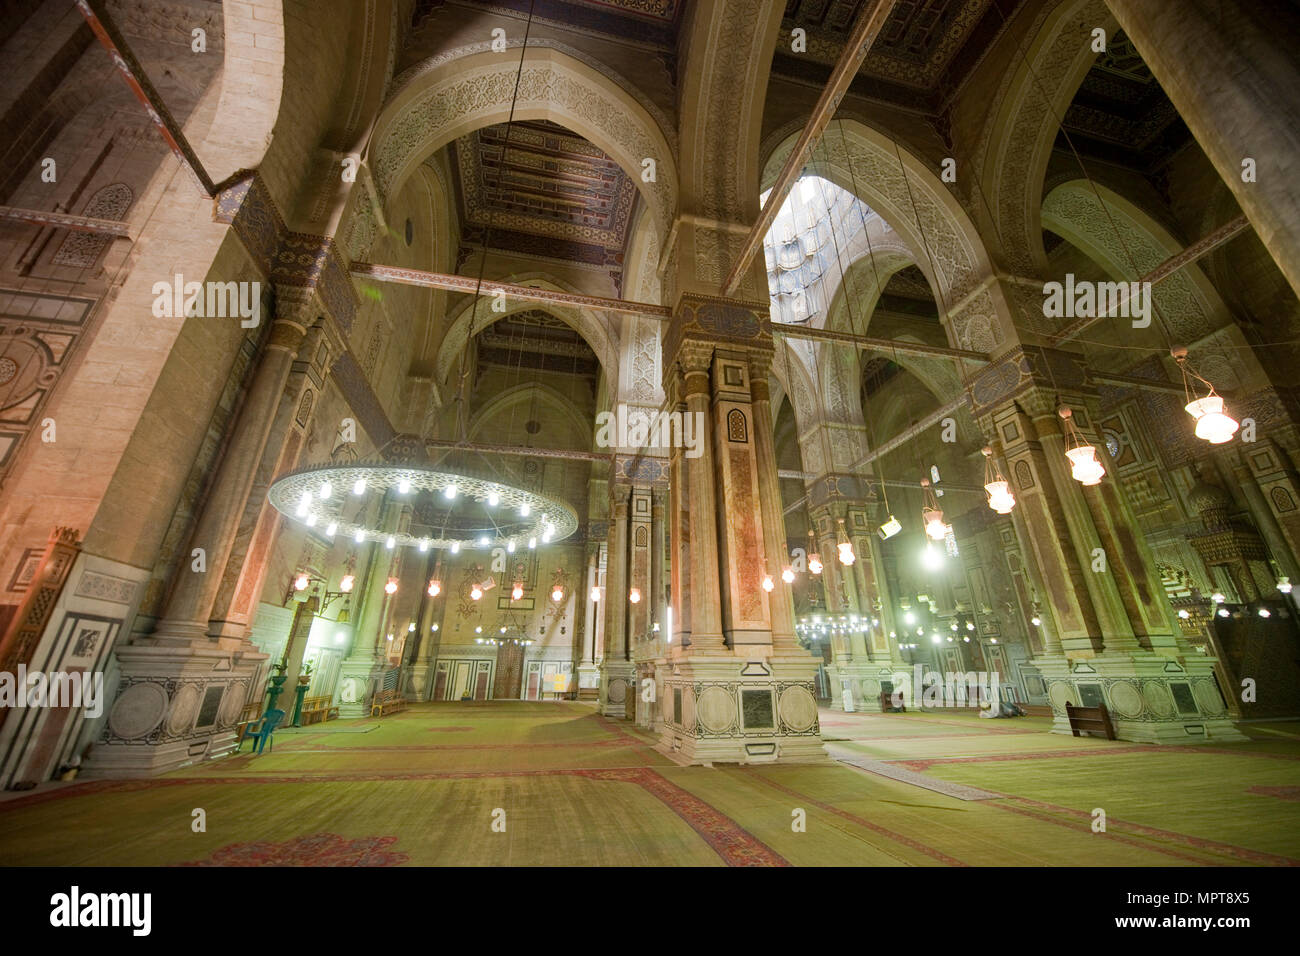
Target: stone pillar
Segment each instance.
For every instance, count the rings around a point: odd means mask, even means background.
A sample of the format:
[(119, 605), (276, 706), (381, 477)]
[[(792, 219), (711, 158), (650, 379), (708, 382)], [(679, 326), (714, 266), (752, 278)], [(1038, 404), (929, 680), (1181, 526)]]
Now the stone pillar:
[[(1300, 104), (1294, 93), (1300, 86), (1300, 64), (1295, 55), (1295, 38), (1300, 35), (1300, 13), (1290, 4), (1264, 4), (1249, 0), (1181, 0), (1177, 4), (1158, 0), (1107, 0), (1107, 4), (1227, 185), (1293, 289), (1300, 295)], [(1255, 182), (1243, 182), (1243, 160), (1254, 159)]]
[(587, 559), (585, 618), (581, 657), (577, 669), (577, 685), (580, 698), (584, 696), (584, 691), (590, 693), (598, 691), (600, 680), (600, 672), (595, 662), (597, 622), (602, 602), (592, 599), (593, 589), (599, 589), (600, 583), (599, 573), (600, 541), (588, 540), (586, 553)]
[[(246, 701), (259, 697), (262, 688), (251, 686), (260, 663), (267, 659), (242, 635), (211, 631), (210, 624), (236, 537), (294, 360), (306, 338), (306, 321), (281, 315), (274, 319), (196, 521), (189, 548), (203, 548), (206, 571), (197, 572), (188, 558), (179, 566), (170, 596), (154, 633), (114, 650), (120, 669), (119, 691), (109, 714), (104, 738), (95, 747), (85, 769), (89, 776), (143, 776), (164, 772), (198, 760), (222, 756), (235, 748), (233, 727)], [(139, 743), (160, 727), (165, 731), (145, 746)], [(203, 728), (195, 721), (211, 719)]]
[[(369, 714), (368, 704), (373, 676), (384, 667), (379, 648), (388, 602), (385, 586), (391, 575), (395, 553), (388, 551), (382, 543), (372, 542), (369, 546), (364, 574), (360, 576), (359, 586), (354, 592), (360, 596), (350, 654), (340, 663), (338, 698), (341, 718), (360, 717)], [(385, 528), (395, 528), (402, 506), (397, 502), (380, 502), (378, 506)]]
[(628, 588), (629, 554), (628, 537), (630, 485), (612, 481), (610, 487), (611, 497), (604, 614), (605, 624), (605, 654), (601, 669), (600, 707), (605, 716), (625, 717), (625, 695), (632, 692), (633, 669), (628, 642)]
[[(1088, 706), (1105, 702), (1120, 739), (1158, 742), (1226, 741), (1243, 739), (1232, 724), (1213, 678), (1215, 659), (1191, 653), (1174, 626), (1172, 613), (1153, 559), (1104, 446), (1093, 430), (1090, 399), (1077, 381), (1059, 382), (1071, 373), (1072, 361), (1064, 354), (1032, 348), (1002, 360), (1035, 371), (1020, 376), (1012, 398), (973, 409), (982, 430), (1005, 449), (1006, 475), (1018, 500), (1011, 516), (1041, 601), (1045, 647), (1033, 660), (1045, 679), (1058, 733), (1069, 733), (1064, 703)], [(1063, 425), (1056, 408), (1063, 397), (1073, 410), (1073, 420), (1108, 471), (1100, 484), (1086, 488), (1072, 478)], [(981, 388), (981, 377), (1006, 376), (996, 366), (977, 374), (971, 394), (990, 398), (994, 390)], [(1050, 364), (1056, 380), (1038, 381), (1036, 370)]]
[(775, 587), (768, 600), (771, 616), (771, 639), (775, 656), (785, 656), (796, 652), (802, 657), (805, 653), (797, 644), (795, 636), (795, 617), (791, 587), (781, 579), (782, 570), (789, 562), (783, 508), (777, 469), (768, 377), (771, 358), (760, 353), (750, 356), (750, 387), (757, 479), (757, 495), (763, 530), (763, 548), (767, 560), (765, 570), (772, 575)]
[[(693, 422), (705, 423), (696, 457), (684, 459), (685, 497), (678, 502), (686, 512), (688, 528), (687, 546), (690, 552), (689, 581), (682, 581), (682, 591), (690, 590), (689, 643), (696, 653), (718, 653), (724, 649), (720, 595), (720, 559), (717, 536), (717, 510), (715, 480), (714, 448), (710, 436), (710, 369), (713, 349), (708, 346), (684, 346), (679, 360), (682, 366), (685, 410)], [(681, 553), (674, 548), (674, 557)]]

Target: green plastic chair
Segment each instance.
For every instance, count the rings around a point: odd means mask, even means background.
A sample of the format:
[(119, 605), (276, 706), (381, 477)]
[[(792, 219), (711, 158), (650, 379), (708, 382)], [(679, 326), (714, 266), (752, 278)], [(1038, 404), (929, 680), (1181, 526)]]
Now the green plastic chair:
[[(244, 735), (244, 740), (257, 739), (255, 753), (260, 754), (263, 750), (267, 742), (271, 740), (273, 732), (285, 716), (285, 711), (278, 709), (271, 709), (261, 718), (248, 726)], [(242, 751), (242, 739), (238, 749)]]

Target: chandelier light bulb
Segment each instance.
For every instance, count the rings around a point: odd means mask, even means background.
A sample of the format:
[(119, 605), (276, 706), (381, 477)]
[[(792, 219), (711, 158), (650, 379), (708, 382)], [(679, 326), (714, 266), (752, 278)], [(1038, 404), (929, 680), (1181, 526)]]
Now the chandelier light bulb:
[(513, 588), (511, 594), (512, 601), (517, 601), (523, 598), (524, 590), (520, 584), (516, 583)]
[(457, 488), (455, 484), (449, 484), (444, 488), (443, 493), (444, 497), (448, 500), (454, 500), (457, 494)]
[(440, 582), (436, 579), (431, 579), (428, 586), (427, 592), (430, 597), (436, 597), (440, 594), (441, 590)]
[(358, 529), (354, 534), (354, 541), (359, 544), (364, 542), (365, 538), (364, 530)]
[(530, 550), (536, 548), (537, 541), (535, 537), (529, 539), (528, 546)]
[(593, 585), (590, 590), (589, 595), (591, 602), (599, 602), (600, 598), (600, 587)]
[(477, 584), (472, 586), (470, 593), (471, 600), (477, 601), (481, 599), (483, 595), (482, 588)]
[(352, 489), (353, 495), (363, 495), (366, 489), (366, 478), (358, 478), (354, 483)]
[(1038, 615), (1034, 615), (1031, 619), (1031, 623), (1036, 627), (1041, 626), (1042, 621)]
[(947, 526), (943, 520), (943, 512), (939, 511), (927, 510), (923, 517), (925, 518), (925, 531), (927, 536), (934, 541), (940, 541), (945, 538), (947, 531)]
[(500, 501), (500, 497), (498, 493), (494, 491), (489, 494), (488, 497), (487, 502), (490, 507), (495, 507), (499, 505)]
[(351, 574), (347, 574), (341, 579), (339, 587), (342, 593), (347, 594), (352, 592), (355, 582), (355, 577)]
[(1196, 436), (1212, 444), (1220, 444), (1230, 441), (1239, 427), (1239, 423), (1223, 411), (1224, 403), (1222, 397), (1213, 394), (1193, 401), (1185, 405), (1185, 410), (1192, 416), (1196, 423), (1194, 432)]
[(514, 553), (516, 548), (516, 543), (512, 538), (507, 544), (507, 553)]
[(1258, 615), (1262, 618), (1268, 618), (1271, 616), (1271, 612), (1265, 607), (1258, 608)]
[(1180, 609), (1177, 613), (1178, 617), (1183, 620), (1186, 620), (1190, 618), (1190, 613), (1185, 609)]
[(386, 583), (384, 590), (389, 595), (396, 593), (399, 584), (395, 578), (389, 578)]
[(427, 539), (423, 539), (419, 542), (418, 549), (421, 552), (427, 552), (429, 547), (429, 543)]
[(638, 588), (632, 587), (629, 592), (629, 602), (633, 604), (639, 603), (641, 599), (641, 593)]
[(326, 534), (328, 537), (333, 538), (338, 530), (338, 525), (336, 521), (331, 521), (326, 530)]
[(851, 543), (845, 542), (837, 545), (839, 559), (840, 563), (846, 566), (851, 566), (855, 560), (855, 556)]
[(307, 516), (305, 522), (308, 527), (314, 527), (317, 523), (317, 515), (313, 513)]
[(942, 554), (931, 545), (927, 545), (922, 554), (922, 560), (925, 567), (929, 570), (938, 570), (942, 565)]
[(1223, 604), (1226, 600), (1225, 594), (1215, 591), (1211, 596), (1211, 600), (1216, 604)]
[(489, 545), (490, 541), (487, 535), (480, 536), (479, 542), (480, 546), (485, 547)]
[(761, 585), (764, 591), (771, 593), (773, 591), (775, 586), (773, 579), (770, 575), (765, 575), (762, 580)]
[(823, 568), (823, 564), (818, 554), (814, 553), (809, 557), (808, 566), (810, 572), (815, 575), (821, 575)]
[(988, 495), (988, 503), (990, 508), (999, 514), (1007, 514), (1012, 511), (1016, 503), (1015, 497), (1009, 490), (1009, 483), (1005, 480), (998, 480), (989, 483), (984, 486)]
[(395, 545), (395, 537), (390, 535), (386, 541), (386, 548), (390, 550), (394, 549)]
[(531, 512), (531, 508), (528, 503), (524, 503), (519, 507), (518, 512), (521, 517), (528, 517)]
[(309, 577), (305, 574), (299, 574), (294, 581), (294, 586), (295, 590), (302, 591), (306, 589), (309, 583)]
[(787, 567), (782, 570), (782, 579), (785, 583), (790, 584), (794, 582), (795, 578), (795, 574), (792, 568)]
[(451, 554), (459, 554), (460, 546), (459, 542), (453, 542), (450, 548)]
[(1222, 618), (1226, 618), (1230, 616), (1229, 611), (1225, 608), (1220, 608), (1218, 612), (1218, 616)]
[(551, 593), (551, 597), (554, 602), (558, 603), (562, 601), (564, 597), (564, 593), (562, 587), (557, 584)]
[(322, 483), (317, 492), (318, 497), (323, 500), (330, 498), (332, 495), (332, 484), (327, 481)]
[(1284, 576), (1279, 579), (1277, 583), (1277, 589), (1280, 593), (1287, 594), (1292, 593), (1293, 586), (1289, 580), (1289, 578)]
[(398, 487), (399, 494), (405, 494), (409, 493), (411, 486), (410, 481), (405, 478), (399, 480)]

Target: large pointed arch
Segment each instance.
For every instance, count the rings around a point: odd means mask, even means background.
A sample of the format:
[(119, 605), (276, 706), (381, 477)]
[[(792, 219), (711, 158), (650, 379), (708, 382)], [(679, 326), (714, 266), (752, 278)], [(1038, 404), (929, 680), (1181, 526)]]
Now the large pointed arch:
[[(486, 42), (452, 50), (405, 72), (376, 121), (366, 156), (382, 203), (387, 203), (419, 163), (454, 139), (486, 126), (507, 122), (518, 78), (518, 98), (513, 114), (516, 120), (550, 120), (582, 136), (604, 151), (631, 177), (654, 213), (660, 236), (666, 236), (677, 207), (678, 178), (670, 145), (662, 129), (644, 105), (628, 91), (628, 86), (561, 50), (531, 44), (521, 58), (494, 53)], [(643, 176), (645, 159), (654, 160), (654, 178), (647, 182)]]

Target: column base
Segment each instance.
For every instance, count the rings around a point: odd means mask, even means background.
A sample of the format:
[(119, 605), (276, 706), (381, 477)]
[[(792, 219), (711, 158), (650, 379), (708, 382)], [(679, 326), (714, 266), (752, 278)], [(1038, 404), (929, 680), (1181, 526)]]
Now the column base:
[(246, 650), (233, 652), (213, 647), (130, 645), (115, 650), (121, 673), (118, 691), (108, 715), (104, 737), (94, 745), (81, 773), (86, 778), (150, 777), (204, 760), (225, 756), (236, 751), (234, 728), (247, 701), (259, 698), (263, 688), (250, 686), (258, 667), (267, 657), (248, 644)]
[(599, 698), (601, 680), (601, 672), (599, 667), (592, 662), (582, 662), (577, 669), (577, 700), (594, 700)]
[[(857, 712), (882, 713), (880, 698), (885, 683), (893, 683), (895, 691), (900, 689), (895, 675), (901, 669), (874, 662), (834, 662), (826, 668), (831, 694), (830, 708), (842, 712), (848, 712), (844, 691), (846, 686), (850, 693), (852, 709)], [(903, 690), (906, 698), (911, 698), (910, 688), (904, 683)]]
[(655, 748), (681, 764), (807, 762), (829, 762), (821, 741), (814, 687), (818, 664), (812, 657), (770, 657), (762, 659), (720, 656), (697, 657), (686, 655), (662, 664), (663, 691), (659, 702), (661, 717), (660, 743)]
[(1061, 657), (1037, 657), (1034, 661), (1046, 684), (1054, 720), (1053, 733), (1071, 734), (1064, 707), (1067, 701), (1076, 706), (1106, 705), (1117, 737), (1122, 740), (1166, 744), (1174, 743), (1241, 742), (1249, 739), (1234, 726), (1214, 677), (1215, 658), (1203, 657), (1168, 658), (1148, 653), (1137, 655), (1104, 656), (1071, 660)]
[(385, 662), (370, 657), (345, 659), (340, 666), (340, 671), (338, 688), (339, 715), (342, 719), (366, 717), (370, 714), (369, 703), (377, 680), (385, 668)]
[(600, 665), (599, 697), (599, 712), (605, 716), (625, 719), (627, 695), (636, 693), (635, 668), (632, 661), (606, 661)]

